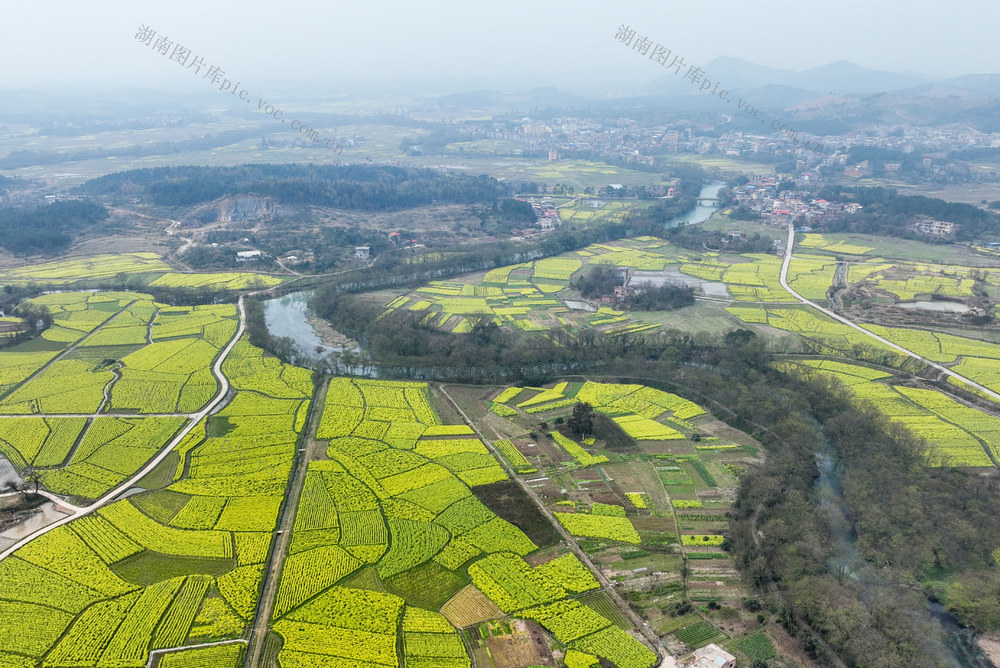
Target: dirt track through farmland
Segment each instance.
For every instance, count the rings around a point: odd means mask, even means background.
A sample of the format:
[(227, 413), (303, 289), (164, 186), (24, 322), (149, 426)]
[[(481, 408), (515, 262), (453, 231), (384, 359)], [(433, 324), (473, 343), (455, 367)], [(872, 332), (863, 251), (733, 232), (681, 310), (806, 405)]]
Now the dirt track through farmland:
[(309, 411), (309, 416), (300, 439), (304, 452), (297, 452), (291, 483), (286, 492), (284, 508), (278, 524), (278, 534), (273, 546), (261, 595), (253, 622), (245, 664), (246, 668), (262, 668), (262, 651), (276, 600), (281, 572), (288, 550), (309, 462), (321, 458), (325, 451), (324, 445), (316, 440), (315, 436), (329, 384), (328, 379), (313, 396)]
[(675, 665), (672, 654), (662, 643), (646, 622), (639, 617), (624, 600), (614, 586), (597, 567), (572, 536), (558, 521), (533, 490), (515, 471), (493, 444), (493, 439), (487, 439), (478, 426), (467, 415), (447, 391), (447, 385), (440, 385), (441, 392), (470, 427), (504, 469), (510, 479), (516, 482), (535, 504), (548, 521), (556, 528), (563, 540), (596, 577), (603, 591), (607, 593), (622, 612), (642, 635), (646, 641), (647, 648), (653, 650), (662, 661), (659, 665), (665, 668)]

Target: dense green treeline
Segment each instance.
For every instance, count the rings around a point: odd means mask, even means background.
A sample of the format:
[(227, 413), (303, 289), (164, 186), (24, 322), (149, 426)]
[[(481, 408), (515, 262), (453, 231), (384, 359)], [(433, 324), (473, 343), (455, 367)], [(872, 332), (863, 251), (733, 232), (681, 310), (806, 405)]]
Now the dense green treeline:
[[(1000, 478), (994, 470), (974, 473), (924, 467), (924, 444), (873, 410), (859, 410), (834, 380), (790, 375), (776, 370), (765, 343), (749, 331), (736, 330), (723, 336), (685, 334), (674, 331), (643, 337), (617, 338), (555, 332), (547, 336), (526, 336), (485, 324), (460, 337), (420, 326), (416, 318), (404, 312), (372, 323), (380, 308), (343, 296), (333, 306), (337, 326), (363, 339), (384, 375), (498, 382), (538, 383), (571, 373), (647, 384), (678, 393), (712, 410), (718, 417), (758, 438), (767, 447), (767, 459), (743, 475), (727, 542), (741, 568), (793, 635), (800, 636), (805, 649), (820, 659), (833, 653), (850, 666), (946, 665), (946, 636), (927, 611), (928, 599), (938, 598), (963, 623), (982, 631), (1000, 629), (1000, 572), (989, 553), (1000, 543), (1000, 520), (994, 510), (1000, 497)], [(831, 514), (829, 500), (817, 486), (819, 453), (841, 462), (843, 512)], [(856, 551), (845, 556), (844, 543)]]
[(729, 233), (721, 231), (706, 230), (701, 226), (685, 226), (669, 229), (663, 237), (669, 242), (680, 247), (701, 252), (707, 249), (733, 254), (752, 253), (767, 253), (774, 251), (774, 240), (756, 233), (746, 236), (733, 236)]
[(87, 201), (57, 201), (31, 208), (17, 208), (9, 207), (0, 209), (0, 246), (13, 253), (50, 253), (65, 249), (77, 234), (108, 218), (107, 210), (103, 206)]
[(94, 195), (116, 195), (129, 186), (139, 186), (154, 204), (169, 206), (190, 206), (226, 196), (249, 194), (273, 197), (283, 204), (315, 205), (352, 210), (393, 210), (439, 203), (490, 203), (508, 193), (506, 187), (494, 178), (486, 176), (449, 175), (437, 170), (405, 167), (354, 165), (277, 164), (258, 164), (221, 167), (181, 166), (133, 170), (98, 177), (78, 187), (81, 192)]
[(908, 228), (918, 215), (958, 224), (955, 236), (958, 240), (975, 240), (986, 234), (997, 234), (1000, 230), (1000, 216), (969, 204), (952, 202), (924, 196), (900, 195), (893, 188), (829, 186), (820, 191), (818, 196), (831, 201), (858, 202), (865, 208), (855, 214), (833, 217), (823, 221), (823, 231), (890, 235), (906, 238), (924, 238), (928, 236)]

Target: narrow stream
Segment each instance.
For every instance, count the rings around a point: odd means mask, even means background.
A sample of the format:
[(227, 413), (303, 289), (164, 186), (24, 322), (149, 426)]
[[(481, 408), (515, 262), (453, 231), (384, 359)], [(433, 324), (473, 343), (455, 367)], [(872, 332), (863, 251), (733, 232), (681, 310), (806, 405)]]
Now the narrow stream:
[[(820, 507), (827, 520), (834, 543), (834, 556), (826, 563), (830, 572), (839, 577), (857, 582), (862, 588), (861, 601), (867, 605), (870, 590), (879, 585), (877, 575), (870, 571), (857, 547), (857, 536), (849, 520), (849, 511), (844, 501), (842, 484), (843, 466), (829, 453), (819, 452), (815, 454), (819, 474), (814, 483), (814, 488), (819, 498)], [(941, 632), (944, 642), (938, 644), (937, 655), (925, 659), (933, 661), (933, 665), (951, 668), (993, 668), (993, 664), (983, 655), (970, 631), (962, 628), (955, 617), (946, 611), (942, 605), (927, 601), (923, 617), (930, 628), (935, 628)], [(920, 615), (920, 610), (913, 610), (914, 616)]]

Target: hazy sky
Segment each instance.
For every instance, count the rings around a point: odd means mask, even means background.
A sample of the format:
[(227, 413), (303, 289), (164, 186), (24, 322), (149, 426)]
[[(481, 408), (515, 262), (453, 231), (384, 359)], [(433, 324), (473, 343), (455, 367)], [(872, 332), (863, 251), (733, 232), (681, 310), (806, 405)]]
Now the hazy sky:
[(296, 83), (305, 87), (331, 81), (414, 81), (445, 77), (467, 88), (495, 84), (497, 76), (524, 76), (527, 83), (570, 86), (588, 81), (616, 81), (625, 86), (661, 77), (664, 71), (613, 40), (618, 25), (627, 24), (686, 57), (686, 63), (703, 65), (720, 56), (732, 56), (768, 66), (798, 70), (846, 59), (870, 68), (948, 76), (1000, 70), (1000, 42), (994, 34), (1000, 22), (1000, 4), (995, 0), (963, 0), (959, 3), (901, 0), (846, 0), (812, 3), (771, 0), (724, 0), (702, 5), (658, 0), (505, 0), (493, 3), (450, 0), (364, 0), (345, 2), (210, 1), (40, 0), (21, 4), (6, 0), (0, 28), (0, 89), (90, 85), (188, 89), (209, 83), (133, 39), (140, 25), (147, 25), (218, 67), (247, 87)]

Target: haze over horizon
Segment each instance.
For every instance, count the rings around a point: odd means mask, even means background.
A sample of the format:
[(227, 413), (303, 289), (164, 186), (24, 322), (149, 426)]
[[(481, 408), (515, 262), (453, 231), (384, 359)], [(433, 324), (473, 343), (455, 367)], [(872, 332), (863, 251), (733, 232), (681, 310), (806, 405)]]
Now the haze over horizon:
[(206, 80), (138, 42), (133, 36), (143, 24), (179, 43), (249, 87), (309, 91), (333, 82), (349, 83), (358, 90), (397, 86), (464, 89), (517, 85), (521, 88), (548, 85), (597, 95), (603, 89), (628, 90), (659, 78), (666, 71), (614, 40), (616, 28), (624, 23), (683, 56), (687, 65), (705, 65), (720, 57), (731, 57), (772, 68), (801, 71), (845, 60), (876, 71), (915, 73), (936, 79), (991, 71), (1000, 59), (1000, 44), (992, 37), (993, 26), (1000, 22), (1000, 5), (980, 0), (967, 2), (963, 13), (940, 12), (939, 4), (847, 0), (835, 8), (797, 7), (792, 11), (776, 0), (766, 0), (749, 9), (731, 0), (715, 3), (711, 14), (628, 0), (617, 4), (584, 6), (560, 0), (539, 5), (517, 0), (489, 12), (452, 1), (419, 6), (384, 0), (351, 7), (304, 4), (289, 8), (253, 0), (237, 8), (182, 1), (159, 6), (107, 0), (82, 5), (61, 0), (43, 0), (40, 5), (10, 6), (0, 32), (0, 55), (8, 65), (0, 76), (0, 89), (137, 88), (188, 90), (212, 87)]

